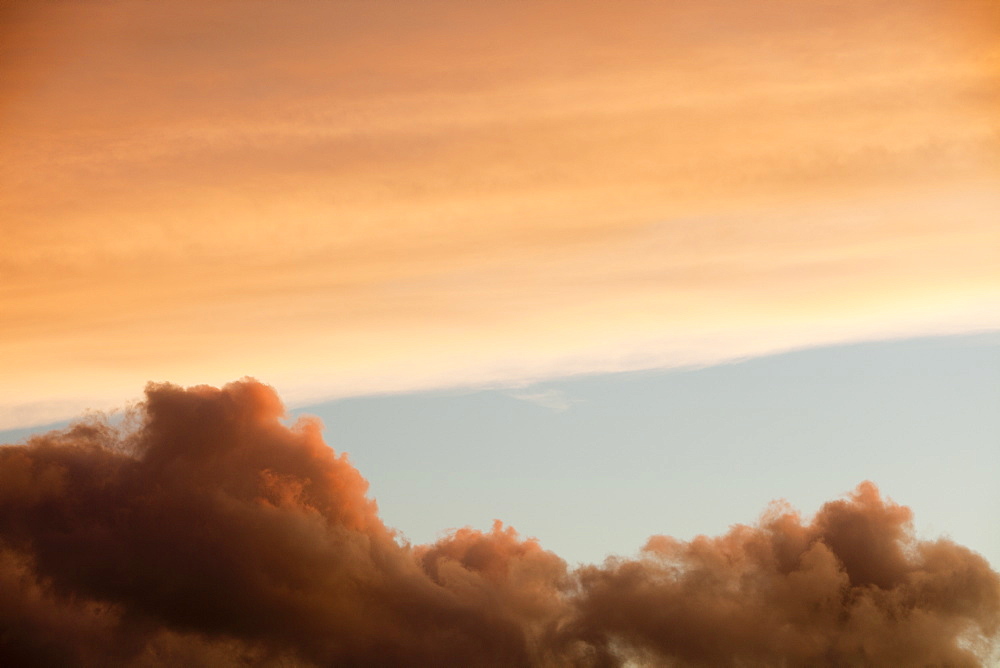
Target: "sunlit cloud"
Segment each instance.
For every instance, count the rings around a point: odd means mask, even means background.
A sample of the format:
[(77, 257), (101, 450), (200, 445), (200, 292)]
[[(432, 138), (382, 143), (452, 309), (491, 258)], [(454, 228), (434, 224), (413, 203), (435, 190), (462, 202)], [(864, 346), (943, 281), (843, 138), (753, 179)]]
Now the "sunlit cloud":
[(149, 385), (145, 400), (122, 427), (96, 419), (0, 448), (0, 628), (0, 660), (5, 664), (114, 665), (465, 665), (583, 666), (780, 664), (977, 665), (991, 655), (1000, 623), (1000, 578), (983, 557), (949, 540), (917, 540), (909, 508), (882, 497), (874, 483), (864, 482), (845, 498), (825, 503), (813, 518), (804, 518), (785, 503), (774, 503), (753, 526), (737, 525), (721, 536), (684, 541), (663, 535), (652, 536), (636, 558), (617, 557), (572, 569), (557, 555), (497, 520), (489, 532), (460, 528), (427, 545), (411, 545), (383, 523), (360, 472), (322, 441), (319, 422), (305, 418), (290, 427), (282, 425), (283, 407), (272, 389), (249, 380), (217, 388)]

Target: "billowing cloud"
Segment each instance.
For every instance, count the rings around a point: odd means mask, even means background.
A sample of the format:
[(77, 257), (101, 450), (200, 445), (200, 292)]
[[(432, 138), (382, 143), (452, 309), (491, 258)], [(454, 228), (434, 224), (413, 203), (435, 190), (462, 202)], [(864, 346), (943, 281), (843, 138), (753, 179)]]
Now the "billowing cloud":
[(578, 573), (585, 593), (579, 607), (584, 630), (602, 646), (618, 647), (625, 655), (677, 660), (681, 665), (893, 665), (980, 665), (964, 641), (993, 636), (998, 630), (998, 580), (985, 561), (950, 541), (917, 542), (908, 534), (910, 510), (882, 499), (873, 483), (863, 483), (848, 499), (827, 503), (810, 523), (804, 524), (794, 511), (777, 506), (765, 513), (757, 527), (737, 527), (719, 538), (700, 537), (687, 543), (664, 536), (651, 537), (640, 560), (612, 559), (602, 567), (585, 567)]
[(780, 504), (768, 509), (756, 526), (736, 526), (723, 536), (686, 542), (655, 535), (636, 559), (617, 558), (571, 571), (560, 557), (498, 522), (488, 533), (462, 528), (429, 545), (413, 546), (382, 523), (360, 472), (323, 442), (318, 422), (306, 420), (285, 427), (281, 402), (270, 388), (248, 380), (216, 388), (149, 385), (143, 405), (120, 427), (94, 420), (0, 449), (0, 663), (7, 665), (559, 665), (604, 666), (633, 661), (655, 665), (977, 665), (990, 650), (1000, 624), (1000, 578), (980, 556), (947, 540), (917, 541), (912, 534), (909, 509), (881, 498), (872, 483), (864, 483), (848, 498), (828, 503), (808, 522)]

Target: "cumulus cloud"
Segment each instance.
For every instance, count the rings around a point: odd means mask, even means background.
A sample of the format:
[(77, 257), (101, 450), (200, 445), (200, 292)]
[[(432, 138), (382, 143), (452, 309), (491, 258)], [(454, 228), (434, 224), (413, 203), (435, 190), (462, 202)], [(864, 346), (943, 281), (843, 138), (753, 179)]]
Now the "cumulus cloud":
[(1000, 625), (1000, 578), (979, 555), (949, 541), (917, 541), (912, 534), (909, 509), (881, 498), (874, 484), (864, 483), (848, 498), (828, 503), (808, 522), (784, 506), (771, 507), (756, 526), (737, 526), (724, 536), (686, 542), (654, 535), (637, 559), (616, 558), (572, 571), (560, 557), (498, 522), (487, 533), (463, 528), (430, 545), (412, 546), (383, 524), (360, 472), (323, 442), (315, 420), (282, 425), (283, 407), (272, 389), (248, 379), (221, 388), (150, 385), (134, 419), (116, 427), (94, 420), (0, 449), (0, 665), (557, 665), (612, 666), (632, 662), (660, 665), (980, 665)]

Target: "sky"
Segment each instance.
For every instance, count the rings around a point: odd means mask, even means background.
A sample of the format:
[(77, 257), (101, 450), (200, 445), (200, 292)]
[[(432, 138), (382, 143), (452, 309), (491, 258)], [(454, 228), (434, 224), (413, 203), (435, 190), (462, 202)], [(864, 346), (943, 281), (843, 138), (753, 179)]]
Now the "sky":
[(470, 525), (486, 529), (493, 518), (502, 519), (567, 559), (597, 564), (612, 553), (631, 554), (656, 532), (689, 539), (699, 534), (720, 535), (736, 522), (752, 523), (771, 500), (782, 497), (807, 515), (866, 479), (876, 481), (884, 493), (914, 509), (917, 531), (926, 538), (947, 536), (1000, 564), (1000, 534), (994, 524), (1000, 509), (1000, 412), (1000, 334), (927, 338), (820, 348), (697, 369), (590, 376), (550, 381), (530, 387), (474, 391), (444, 391), (347, 399), (293, 411), (293, 415), (314, 415), (324, 420), (326, 440), (365, 473), (384, 519), (416, 542), (430, 542), (445, 529)]
[(8, 380), (0, 394), (0, 429), (43, 423), (138, 398), (147, 380), (221, 384), (248, 374), (266, 380), (291, 402), (710, 362), (827, 343), (998, 328), (1000, 315), (998, 12), (995, 2), (791, 2), (473, 3), (251, 2), (7, 2), (3, 9), (0, 177), (3, 234), (0, 351)]
[[(49, 662), (223, 663), (241, 652), (255, 662), (471, 662), (464, 649), (482, 646), (512, 665), (749, 661), (877, 660), (903, 666), (914, 655), (970, 666), (968, 628), (994, 638), (1000, 625), (998, 493), (1000, 422), (1000, 6), (993, 0), (747, 0), (469, 2), (264, 1), (14, 0), (0, 5), (0, 443), (0, 543), (0, 581), (18, 593), (0, 612), (0, 626), (24, 618), (24, 645), (0, 646), (0, 658), (37, 660), (46, 628), (72, 628)], [(242, 601), (302, 622), (280, 631), (206, 601), (204, 617), (180, 615), (168, 582), (153, 578), (149, 536), (104, 511), (120, 504), (148, 522), (200, 505), (221, 523), (238, 516), (261, 534), (227, 534), (237, 545), (267, 556), (268, 539), (305, 561), (271, 560), (261, 569), (297, 592), (304, 563), (337, 562), (336, 573), (393, 583), (410, 596), (379, 598), (368, 630), (350, 626), (331, 574), (308, 601), (269, 594)], [(623, 611), (641, 607), (628, 584), (676, 573), (681, 589), (734, 577), (722, 562), (741, 567), (747, 600), (830, 644), (795, 644), (775, 629), (748, 631), (760, 610), (718, 603), (729, 589), (704, 589), (705, 628), (733, 628), (720, 654), (648, 631), (679, 619), (635, 620)], [(783, 589), (816, 575), (814, 594), (846, 578), (859, 621), (870, 605), (887, 616), (847, 632), (803, 615)], [(892, 605), (917, 610), (910, 592), (962, 573), (986, 595), (927, 605), (928, 628), (893, 625)], [(397, 603), (405, 598), (430, 619), (452, 620), (453, 606), (482, 615), (448, 657)], [(112, 536), (131, 580), (60, 561), (60, 550), (82, 553)], [(188, 440), (230, 458), (229, 434), (257, 445), (229, 482), (216, 463), (185, 450)], [(320, 608), (361, 644), (319, 641), (308, 611)], [(86, 520), (94, 535), (58, 534), (43, 505)], [(229, 553), (180, 520), (167, 538)], [(175, 580), (192, 586), (218, 574), (174, 565)], [(336, 561), (361, 545), (372, 545), (372, 563)], [(387, 655), (376, 656), (363, 638), (395, 638)], [(471, 590), (508, 602), (502, 613), (469, 596)], [(783, 500), (801, 514), (777, 515), (767, 504)], [(99, 416), (127, 407), (125, 425)], [(785, 572), (789, 544), (802, 571)], [(201, 495), (216, 484), (231, 504)], [(302, 523), (322, 516), (333, 534)], [(676, 613), (675, 591), (657, 600)], [(155, 481), (163, 496), (137, 494)], [(712, 614), (739, 610), (725, 625)]]

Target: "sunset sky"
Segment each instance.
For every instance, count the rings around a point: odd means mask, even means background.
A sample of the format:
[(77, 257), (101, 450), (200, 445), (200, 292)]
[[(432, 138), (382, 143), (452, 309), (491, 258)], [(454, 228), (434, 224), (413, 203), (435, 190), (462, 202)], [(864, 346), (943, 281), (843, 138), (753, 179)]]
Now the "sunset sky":
[(686, 538), (753, 521), (770, 500), (786, 498), (808, 515), (867, 479), (913, 510), (919, 537), (948, 536), (999, 564), (1000, 394), (1000, 4), (993, 0), (734, 0), (488, 2), (95, 0), (13, 1), (0, 3), (0, 438), (9, 444), (93, 410), (110, 411), (140, 400), (147, 382), (217, 386), (249, 376), (273, 387), (294, 415), (308, 413), (324, 419), (326, 441), (364, 474), (385, 521), (418, 544), (433, 541), (442, 530), (503, 520), (575, 564), (633, 552), (654, 532)]
[(268, 381), (291, 401), (700, 363), (835, 342), (1000, 328), (1000, 11), (995, 2), (875, 2), (405, 3), (5, 2), (2, 17), (0, 179), (3, 233), (0, 425), (11, 429), (133, 399), (147, 380), (222, 383), (248, 374)]

